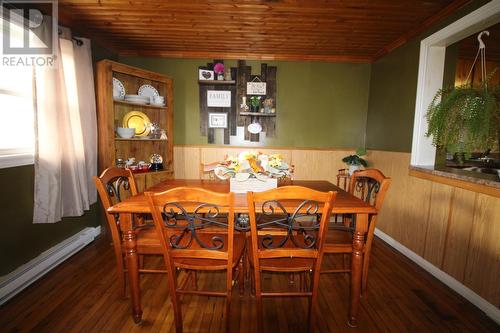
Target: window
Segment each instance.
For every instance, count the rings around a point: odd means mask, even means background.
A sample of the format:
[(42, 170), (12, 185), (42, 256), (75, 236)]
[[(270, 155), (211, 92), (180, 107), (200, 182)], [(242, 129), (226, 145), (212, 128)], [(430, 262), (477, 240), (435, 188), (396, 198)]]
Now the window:
[[(34, 119), (33, 96), (33, 68), (25, 66), (12, 66), (2, 65), (3, 61), (0, 65), (0, 139), (0, 168), (32, 164), (34, 160)], [(11, 45), (22, 44), (23, 29), (16, 25), (11, 24)], [(3, 45), (2, 36), (0, 33), (0, 45)], [(0, 24), (4, 23), (0, 18)]]

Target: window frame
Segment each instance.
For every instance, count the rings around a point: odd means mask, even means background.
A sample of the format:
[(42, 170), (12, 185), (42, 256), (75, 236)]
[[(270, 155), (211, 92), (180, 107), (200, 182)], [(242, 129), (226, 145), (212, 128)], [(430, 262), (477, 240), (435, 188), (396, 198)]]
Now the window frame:
[[(30, 165), (34, 165), (35, 155), (35, 143), (34, 141), (31, 149), (23, 147), (15, 148), (4, 149), (0, 149), (0, 169), (16, 167)], [(6, 90), (0, 90), (0, 94), (6, 95), (15, 96), (18, 92)], [(5, 21), (0, 16), (0, 23), (3, 27)], [(1, 33), (3, 34), (3, 30)], [(4, 53), (0, 53), (2, 55)], [(32, 89), (34, 88), (32, 85)], [(32, 111), (34, 112), (34, 108)]]

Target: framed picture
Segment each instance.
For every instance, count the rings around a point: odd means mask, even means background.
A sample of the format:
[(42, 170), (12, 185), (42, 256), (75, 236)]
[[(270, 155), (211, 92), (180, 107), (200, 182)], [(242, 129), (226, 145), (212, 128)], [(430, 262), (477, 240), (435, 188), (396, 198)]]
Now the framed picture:
[(247, 82), (247, 95), (266, 95), (266, 82)]
[(231, 107), (231, 91), (217, 90), (208, 90), (207, 93), (207, 106), (210, 107)]
[(212, 70), (199, 69), (199, 80), (214, 80), (214, 71)]
[(211, 128), (227, 128), (227, 113), (209, 113), (208, 116), (208, 127)]

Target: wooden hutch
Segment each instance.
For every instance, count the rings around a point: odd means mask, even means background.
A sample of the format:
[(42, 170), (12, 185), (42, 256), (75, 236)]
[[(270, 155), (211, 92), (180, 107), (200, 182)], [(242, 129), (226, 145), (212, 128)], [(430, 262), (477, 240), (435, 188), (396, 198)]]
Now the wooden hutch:
[[(160, 154), (163, 159), (163, 170), (134, 173), (139, 190), (141, 191), (163, 180), (173, 178), (173, 94), (172, 79), (160, 74), (107, 60), (97, 62), (97, 99), (98, 121), (98, 143), (99, 173), (108, 167), (115, 165), (118, 158), (125, 160), (131, 157), (135, 157), (137, 161), (143, 161), (150, 162), (150, 157), (153, 153)], [(160, 128), (166, 130), (168, 139), (138, 138), (123, 139), (118, 137), (115, 132), (117, 127), (122, 127), (123, 116), (132, 111), (139, 111), (147, 115), (151, 122), (159, 124)], [(124, 100), (114, 100), (113, 95), (113, 77), (121, 81), (127, 94), (137, 94), (139, 87), (145, 84), (149, 84), (157, 89), (160, 95), (165, 97), (165, 106), (144, 105), (128, 102)]]

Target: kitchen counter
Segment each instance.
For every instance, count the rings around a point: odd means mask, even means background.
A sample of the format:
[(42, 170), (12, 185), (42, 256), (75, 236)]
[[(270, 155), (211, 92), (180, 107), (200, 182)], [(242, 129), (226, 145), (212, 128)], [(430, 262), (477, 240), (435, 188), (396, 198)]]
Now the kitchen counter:
[(479, 173), (461, 170), (461, 169), (446, 167), (422, 166), (410, 166), (409, 169), (410, 175), (413, 176), (441, 183), (452, 186), (460, 187), (465, 189), (490, 195), (500, 197), (500, 183), (498, 175)]

